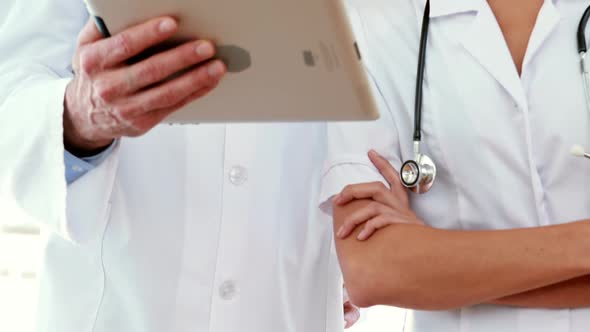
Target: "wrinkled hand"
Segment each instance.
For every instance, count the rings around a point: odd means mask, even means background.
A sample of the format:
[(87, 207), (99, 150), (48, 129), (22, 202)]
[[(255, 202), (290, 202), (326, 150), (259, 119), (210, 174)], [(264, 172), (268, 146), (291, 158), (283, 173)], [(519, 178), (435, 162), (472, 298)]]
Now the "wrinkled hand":
[[(64, 104), (64, 138), (66, 145), (82, 151), (91, 151), (107, 146), (116, 138), (124, 136), (138, 136), (144, 134), (173, 112), (188, 103), (205, 95), (218, 85), (226, 70), (225, 65), (219, 60), (211, 60), (215, 53), (214, 45), (210, 41), (201, 40), (188, 42), (175, 48), (152, 56), (135, 64), (127, 65), (125, 62), (146, 50), (167, 40), (174, 35), (178, 28), (177, 22), (169, 17), (160, 17), (130, 28), (114, 36), (104, 39), (92, 21), (88, 22), (80, 35), (77, 48), (73, 61), (75, 76), (67, 87)], [(166, 81), (170, 76), (189, 68), (193, 68), (176, 78)]]
[(336, 234), (339, 238), (343, 239), (347, 237), (360, 225), (364, 224), (363, 229), (358, 236), (358, 240), (364, 241), (369, 238), (378, 230), (392, 224), (410, 224), (425, 225), (415, 214), (410, 207), (409, 202), (408, 191), (402, 184), (398, 173), (387, 160), (374, 151), (369, 152), (369, 158), (389, 184), (389, 188), (381, 182), (368, 183), (352, 185), (347, 186), (339, 195), (334, 198), (333, 204), (343, 206), (355, 200), (368, 199), (372, 200), (372, 203), (348, 216), (341, 227)]
[(358, 307), (351, 303), (346, 288), (343, 288), (343, 293), (344, 299), (343, 297), (344, 307), (344, 313), (345, 329), (349, 328), (356, 324), (360, 318), (360, 310)]

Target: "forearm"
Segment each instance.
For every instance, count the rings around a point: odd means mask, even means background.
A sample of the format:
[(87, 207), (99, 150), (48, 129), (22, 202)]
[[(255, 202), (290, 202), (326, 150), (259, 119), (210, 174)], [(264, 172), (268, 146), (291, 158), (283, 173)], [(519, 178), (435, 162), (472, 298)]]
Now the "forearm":
[[(384, 304), (416, 309), (435, 310), (462, 307), (491, 301), (590, 274), (590, 262), (588, 256), (590, 244), (587, 240), (590, 230), (590, 221), (558, 226), (528, 229), (493, 231), (449, 231), (414, 225), (394, 225), (381, 230), (368, 241), (359, 243), (353, 235), (349, 239), (337, 241), (337, 247), (344, 275), (353, 301), (362, 306)], [(335, 209), (335, 226), (337, 230), (347, 215), (370, 201), (360, 200)]]
[(561, 308), (583, 308), (590, 307), (590, 276), (584, 276), (553, 285), (530, 291), (502, 298), (491, 303), (494, 304), (519, 307), (560, 309)]

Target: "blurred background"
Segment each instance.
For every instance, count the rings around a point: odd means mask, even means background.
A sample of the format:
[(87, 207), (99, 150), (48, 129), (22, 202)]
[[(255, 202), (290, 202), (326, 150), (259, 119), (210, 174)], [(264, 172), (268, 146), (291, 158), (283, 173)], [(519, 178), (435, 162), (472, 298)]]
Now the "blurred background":
[(6, 206), (4, 201), (0, 206), (0, 332), (34, 332), (37, 299), (38, 281), (42, 251), (42, 242), (39, 228), (17, 213), (17, 209), (11, 206)]
[(1, 28), (3, 21), (4, 23), (4, 16), (8, 11), (8, 10), (16, 0), (4, 0), (0, 1), (0, 26)]

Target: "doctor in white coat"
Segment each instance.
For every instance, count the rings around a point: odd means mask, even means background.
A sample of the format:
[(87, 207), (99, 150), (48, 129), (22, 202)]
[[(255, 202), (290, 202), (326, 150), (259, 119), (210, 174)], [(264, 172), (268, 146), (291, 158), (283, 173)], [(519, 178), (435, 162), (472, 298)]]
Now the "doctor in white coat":
[[(0, 29), (0, 202), (14, 204), (45, 225), (50, 232), (45, 252), (37, 330), (43, 332), (193, 332), (292, 332), (341, 331), (343, 326), (342, 283), (332, 246), (331, 226), (316, 219), (325, 126), (320, 124), (157, 126), (160, 120), (188, 101), (201, 97), (221, 82), (226, 67), (213, 60), (214, 46), (208, 41), (193, 41), (132, 66), (122, 65), (127, 58), (172, 35), (178, 26), (172, 18), (156, 18), (104, 41), (90, 21), (82, 1), (70, 0), (15, 1)], [(166, 84), (154, 85), (173, 72), (199, 63), (198, 68)]]
[(329, 144), (322, 193), (325, 211), (333, 207), (337, 247), (347, 286), (353, 302), (363, 306), (385, 304), (410, 308), (405, 326), (406, 332), (589, 332), (590, 328), (590, 160), (570, 155), (572, 145), (590, 146), (590, 111), (587, 107), (576, 42), (578, 23), (590, 1), (550, 0), (431, 0), (429, 37), (427, 45), (422, 118), (422, 151), (438, 164), (438, 176), (430, 191), (420, 196), (403, 188), (397, 172), (403, 162), (414, 158), (414, 98), (420, 34), (426, 0), (352, 0), (361, 50), (381, 98), (382, 120), (367, 124), (329, 124)]

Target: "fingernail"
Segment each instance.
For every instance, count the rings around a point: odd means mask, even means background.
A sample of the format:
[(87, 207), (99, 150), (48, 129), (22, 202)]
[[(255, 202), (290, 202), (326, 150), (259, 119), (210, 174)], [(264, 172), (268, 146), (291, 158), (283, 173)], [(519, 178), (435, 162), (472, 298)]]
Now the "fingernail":
[(344, 230), (344, 229), (343, 225), (342, 227), (340, 227), (337, 233), (337, 237), (340, 238), (342, 238)]
[(369, 152), (369, 155), (373, 157), (375, 157), (379, 156), (377, 152), (375, 150), (371, 149)]
[(196, 48), (196, 53), (200, 56), (205, 58), (209, 58), (213, 56), (214, 54), (214, 50), (212, 45), (208, 42), (202, 41), (204, 42), (199, 42)]
[(160, 32), (164, 33), (168, 33), (173, 31), (176, 27), (176, 22), (170, 18), (166, 18), (161, 22), (159, 26)]
[(209, 65), (208, 70), (208, 74), (212, 77), (217, 79), (221, 78), (224, 73), (224, 65), (221, 63), (217, 61), (216, 61)]

